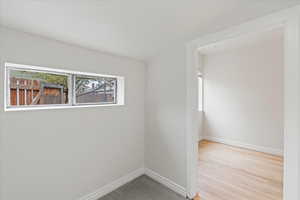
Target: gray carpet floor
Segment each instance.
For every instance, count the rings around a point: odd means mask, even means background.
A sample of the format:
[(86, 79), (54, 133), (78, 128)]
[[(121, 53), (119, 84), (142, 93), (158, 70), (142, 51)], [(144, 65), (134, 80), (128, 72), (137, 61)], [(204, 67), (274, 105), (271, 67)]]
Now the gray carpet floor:
[(100, 200), (185, 200), (185, 198), (181, 196), (162, 185), (157, 182), (146, 176), (142, 176), (138, 178), (107, 195), (99, 199)]

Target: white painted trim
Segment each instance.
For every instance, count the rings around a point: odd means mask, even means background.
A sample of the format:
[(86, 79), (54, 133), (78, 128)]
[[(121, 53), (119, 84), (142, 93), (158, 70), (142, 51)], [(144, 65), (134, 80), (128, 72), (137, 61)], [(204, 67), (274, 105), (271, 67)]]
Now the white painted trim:
[(299, 190), (300, 186), (300, 140), (299, 136), (300, 130), (300, 59), (300, 12), (296, 12), (294, 17), (289, 18), (286, 24), (285, 33), (285, 48), (284, 75), (284, 175), (283, 179), (284, 187), (283, 192), (284, 200), (300, 200), (300, 194)]
[(187, 189), (187, 193), (191, 198), (196, 193), (197, 183), (195, 179), (197, 176), (197, 161), (198, 153), (197, 146), (198, 142), (195, 136), (198, 132), (197, 127), (199, 123), (197, 120), (197, 91), (195, 87), (197, 84), (195, 71), (199, 68), (200, 63), (198, 62), (199, 56), (198, 50), (202, 47), (224, 41), (229, 40), (243, 36), (271, 30), (277, 27), (283, 27), (285, 30), (285, 83), (285, 92), (284, 96), (285, 104), (285, 111), (284, 138), (285, 142), (284, 159), (284, 200), (300, 200), (300, 194), (299, 190), (300, 186), (300, 141), (299, 137), (300, 127), (300, 68), (300, 6), (296, 6), (291, 8), (268, 15), (219, 32), (211, 34), (201, 37), (186, 44), (186, 131), (186, 149), (187, 159), (186, 163)]
[(234, 146), (238, 147), (252, 150), (265, 153), (279, 156), (283, 156), (283, 150), (279, 149), (277, 149), (261, 146), (250, 144), (245, 143), (233, 140), (208, 136), (204, 136), (204, 139), (207, 140), (224, 144), (232, 146)]
[(78, 75), (95, 76), (99, 76), (115, 78), (121, 77), (119, 76), (103, 74), (93, 73), (77, 71), (70, 70), (66, 70), (54, 68), (45, 67), (29, 65), (19, 64), (7, 62), (5, 62), (5, 65), (6, 67), (19, 68), (31, 70), (34, 70), (47, 72), (63, 74), (74, 74)]
[(109, 107), (124, 106), (124, 104), (99, 104), (95, 105), (62, 105), (48, 106), (44, 106), (26, 107), (15, 107), (9, 108), (5, 107), (4, 110), (6, 112), (22, 111), (39, 110), (47, 110), (64, 109), (69, 109), (84, 108), (101, 107)]
[(185, 188), (177, 184), (173, 181), (165, 177), (164, 177), (157, 173), (147, 168), (145, 168), (145, 175), (146, 175), (156, 181), (170, 189), (180, 195), (186, 197), (187, 193)]
[(78, 199), (79, 200), (97, 200), (102, 197), (110, 193), (129, 182), (143, 175), (145, 172), (144, 168), (140, 168), (114, 181), (113, 182), (106, 185), (93, 192)]
[(198, 105), (198, 86), (197, 75), (199, 67), (198, 66), (198, 54), (197, 49), (193, 46), (188, 46), (186, 50), (186, 66), (187, 64), (186, 73), (186, 125), (185, 129), (186, 141), (186, 173), (187, 183), (186, 181), (187, 187), (187, 196), (191, 199), (196, 195), (197, 189), (197, 179), (198, 149), (199, 130)]

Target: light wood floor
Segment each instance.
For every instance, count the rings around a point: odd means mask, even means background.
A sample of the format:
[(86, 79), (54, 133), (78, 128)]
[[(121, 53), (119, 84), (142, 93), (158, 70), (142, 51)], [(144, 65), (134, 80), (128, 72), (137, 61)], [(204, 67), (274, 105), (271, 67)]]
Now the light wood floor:
[(244, 149), (207, 141), (201, 141), (199, 144), (198, 190), (200, 194), (201, 200), (282, 200), (282, 191), (283, 185), (282, 181), (283, 177), (283, 158), (267, 154)]

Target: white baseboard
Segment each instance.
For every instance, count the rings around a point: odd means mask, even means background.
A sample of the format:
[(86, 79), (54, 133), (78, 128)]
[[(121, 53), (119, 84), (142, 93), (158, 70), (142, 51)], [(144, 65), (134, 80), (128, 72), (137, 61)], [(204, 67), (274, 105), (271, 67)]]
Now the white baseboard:
[(185, 188), (164, 177), (153, 171), (149, 169), (141, 168), (134, 171), (129, 174), (122, 177), (108, 184), (89, 194), (84, 196), (77, 200), (97, 200), (102, 197), (110, 193), (129, 182), (143, 175), (146, 175), (175, 192), (185, 197), (186, 197), (186, 192)]
[(145, 174), (145, 172), (144, 168), (140, 168), (114, 181), (113, 182), (106, 185), (91, 193), (82, 197), (79, 199), (77, 200), (96, 200), (106, 195), (122, 186), (131, 181)]
[(163, 185), (182, 196), (186, 197), (187, 193), (185, 188), (177, 184), (171, 180), (165, 177), (164, 177), (157, 173), (147, 168), (145, 170), (145, 175), (146, 175)]
[(279, 149), (270, 148), (266, 147), (249, 144), (244, 143), (237, 141), (220, 138), (213, 137), (209, 136), (204, 136), (205, 141), (206, 140), (210, 140), (211, 141), (220, 143), (228, 145), (235, 146), (239, 147), (256, 151), (270, 154), (274, 155), (283, 156), (283, 150)]

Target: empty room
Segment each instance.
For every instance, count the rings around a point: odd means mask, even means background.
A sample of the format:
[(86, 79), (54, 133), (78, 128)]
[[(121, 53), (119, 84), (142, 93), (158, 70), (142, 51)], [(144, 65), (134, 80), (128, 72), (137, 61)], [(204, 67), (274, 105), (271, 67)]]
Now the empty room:
[(0, 0), (0, 200), (226, 200), (300, 200), (300, 0), (188, 0), (182, 1), (162, 0)]
[(199, 107), (201, 118), (201, 128), (199, 132), (199, 167), (198, 171), (199, 193), (205, 199), (216, 199), (220, 198), (235, 199), (282, 199), (283, 181), (283, 155), (284, 133), (283, 126), (284, 120), (283, 109), (283, 95), (284, 37), (283, 29), (277, 28), (270, 31), (249, 35), (214, 44), (200, 49), (203, 67), (200, 74), (202, 81), (199, 99), (203, 100)]

